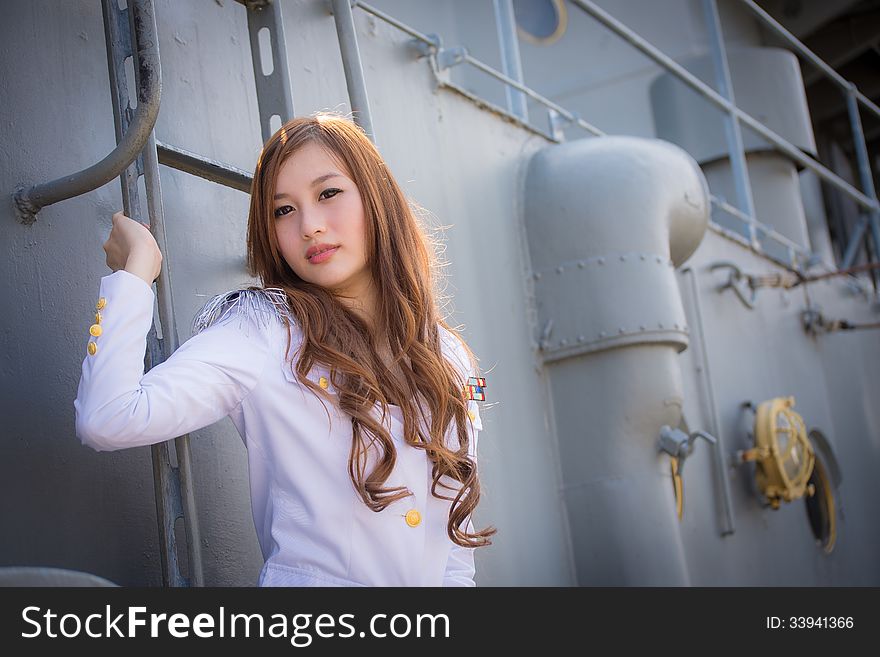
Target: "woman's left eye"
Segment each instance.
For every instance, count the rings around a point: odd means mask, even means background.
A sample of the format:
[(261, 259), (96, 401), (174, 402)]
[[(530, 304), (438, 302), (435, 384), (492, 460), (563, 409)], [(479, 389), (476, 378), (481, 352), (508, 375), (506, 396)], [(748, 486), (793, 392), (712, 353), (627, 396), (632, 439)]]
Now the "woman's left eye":
[[(333, 193), (325, 198), (332, 198), (342, 192), (342, 190), (335, 188), (329, 188), (322, 191), (318, 198), (324, 197), (324, 194)], [(287, 209), (292, 209), (290, 205), (280, 207), (275, 210), (274, 214), (276, 218), (282, 216), (289, 214), (290, 213), (281, 211)]]

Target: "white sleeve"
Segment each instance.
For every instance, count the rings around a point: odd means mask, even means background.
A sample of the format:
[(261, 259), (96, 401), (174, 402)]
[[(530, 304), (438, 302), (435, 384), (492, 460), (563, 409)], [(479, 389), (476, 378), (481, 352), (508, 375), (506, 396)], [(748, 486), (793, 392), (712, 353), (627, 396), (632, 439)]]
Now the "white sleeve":
[[(442, 583), (442, 587), (475, 587), (475, 573), (474, 554), (475, 548), (467, 548), (454, 544), (450, 551)], [(478, 436), (482, 426), (478, 403), (473, 400), (468, 400), (468, 408), (467, 429), (469, 437), (469, 456), (478, 464), (477, 453)], [(468, 372), (462, 383), (467, 383), (467, 378), (476, 374), (469, 364), (466, 353), (460, 345), (455, 344), (455, 353), (461, 367), (461, 372)], [(466, 527), (469, 534), (474, 532), (473, 521), (469, 518)]]
[(152, 324), (155, 295), (151, 287), (142, 279), (122, 269), (100, 280), (100, 335), (88, 338), (95, 346), (88, 349), (82, 365), (82, 372), (74, 405), (76, 414), (76, 434), (82, 443), (98, 451), (116, 450), (162, 442), (212, 424), (226, 416), (256, 387), (270, 353), (268, 331), (260, 329), (252, 319), (240, 314), (237, 322), (230, 312), (185, 342), (166, 360), (144, 373), (146, 337)]

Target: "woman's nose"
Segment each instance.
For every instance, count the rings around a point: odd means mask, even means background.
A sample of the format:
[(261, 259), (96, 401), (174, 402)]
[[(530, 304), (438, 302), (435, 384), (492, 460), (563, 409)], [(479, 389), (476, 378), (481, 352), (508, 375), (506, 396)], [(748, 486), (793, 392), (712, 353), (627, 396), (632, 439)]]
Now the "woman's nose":
[(311, 211), (313, 212), (302, 212), (301, 217), (301, 229), (304, 240), (312, 237), (315, 233), (324, 232), (324, 222), (319, 212)]

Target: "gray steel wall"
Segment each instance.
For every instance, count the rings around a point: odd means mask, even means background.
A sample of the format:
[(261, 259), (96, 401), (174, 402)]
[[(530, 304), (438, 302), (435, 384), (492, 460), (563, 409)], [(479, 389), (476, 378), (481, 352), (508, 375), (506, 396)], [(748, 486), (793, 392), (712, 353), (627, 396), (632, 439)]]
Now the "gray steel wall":
[[(737, 531), (731, 536), (720, 538), (720, 499), (707, 444), (698, 445), (689, 461), (684, 475), (685, 509), (682, 527), (694, 585), (864, 586), (880, 583), (880, 483), (875, 475), (880, 464), (880, 362), (880, 336), (876, 330), (839, 332), (814, 339), (805, 335), (799, 320), (807, 298), (829, 316), (859, 323), (877, 321), (877, 313), (863, 298), (853, 297), (841, 280), (822, 281), (788, 291), (767, 288), (759, 292), (755, 310), (747, 310), (729, 289), (720, 295), (715, 288), (726, 280), (726, 274), (705, 271), (709, 263), (733, 259), (744, 271), (757, 274), (776, 272), (779, 268), (710, 232), (688, 264), (697, 274), (707, 352), (725, 445), (728, 452), (749, 447), (745, 433), (747, 416), (739, 407), (740, 403), (792, 395), (808, 429), (817, 428), (830, 440), (844, 475), (836, 494), (838, 502), (838, 538), (833, 552), (827, 556), (815, 545), (802, 501), (785, 504), (777, 511), (762, 507), (753, 494), (747, 467), (732, 470), (730, 480)], [(685, 415), (691, 430), (710, 427), (709, 413), (696, 368), (697, 330), (688, 274), (678, 274), (691, 328), (691, 347), (681, 354), (686, 394)]]
[[(0, 444), (3, 467), (0, 519), (6, 529), (0, 550), (2, 564), (59, 566), (93, 572), (125, 585), (157, 585), (161, 579), (149, 449), (98, 454), (80, 445), (74, 434), (74, 399), (100, 277), (108, 274), (101, 245), (109, 233), (111, 214), (122, 207), (118, 183), (44, 209), (31, 227), (16, 223), (9, 198), (16, 185), (41, 182), (85, 168), (115, 147), (100, 3), (4, 2), (0, 29), (0, 77), (4, 101), (0, 107), (0, 188), (8, 198), (0, 213), (2, 300), (2, 410), (8, 427)], [(546, 141), (451, 92), (436, 89), (428, 64), (407, 54), (405, 33), (354, 11), (379, 146), (408, 195), (431, 211), (431, 222), (447, 226), (448, 294), (488, 377), (488, 399), (499, 403), (485, 412), (481, 452), (485, 499), (475, 519), (500, 529), (493, 546), (477, 552), (478, 585), (565, 585), (576, 581), (565, 513), (560, 502), (558, 448), (527, 281), (530, 266), (522, 226), (520, 189), (523, 165)], [(721, 540), (718, 531), (719, 500), (706, 445), (698, 446), (685, 471), (685, 516), (681, 526), (692, 584), (878, 584), (880, 423), (877, 407), (880, 342), (877, 332), (843, 333), (810, 341), (797, 324), (805, 292), (763, 291), (756, 311), (746, 311), (730, 293), (716, 294), (711, 276), (698, 269), (709, 356), (728, 450), (741, 435), (736, 408), (742, 400), (793, 394), (809, 426), (819, 426), (834, 443), (844, 474), (839, 543), (830, 558), (815, 549), (801, 502), (775, 512), (760, 510), (740, 473), (732, 479), (737, 533)], [(204, 2), (156, 0), (164, 80), (158, 139), (251, 170), (261, 147), (244, 8), (231, 0)], [(181, 339), (189, 320), (208, 295), (248, 282), (243, 266), (247, 196), (162, 167), (162, 184)], [(231, 422), (225, 420), (193, 434), (193, 452), (207, 585), (251, 585), (262, 565), (250, 515), (245, 454)], [(555, 65), (523, 62), (527, 83), (593, 80), (592, 100), (581, 115), (610, 132), (653, 136), (647, 87), (654, 75), (632, 54), (623, 66), (614, 36), (573, 40), (591, 49)], [(294, 101), (298, 115), (321, 109), (349, 110), (334, 23), (323, 1), (283, 0)], [(602, 4), (672, 55), (705, 47), (696, 1), (671, 1), (650, 21), (622, 0)], [(492, 45), (491, 4), (375, 2), (407, 21), (417, 4), (420, 30), (441, 32), (447, 45), (467, 43), (476, 29)], [(722, 257), (734, 260), (749, 272), (774, 271), (775, 266), (711, 232), (688, 264), (694, 268)], [(809, 293), (831, 315), (861, 322), (875, 316), (864, 300), (847, 296), (837, 281), (811, 285)], [(692, 430), (708, 426), (689, 348), (681, 354), (687, 420)], [(477, 55), (495, 65), (488, 44)], [(468, 72), (457, 81), (479, 87)], [(470, 6), (482, 19), (461, 18)], [(755, 29), (738, 16), (739, 30)], [(597, 516), (597, 531), (611, 519)]]

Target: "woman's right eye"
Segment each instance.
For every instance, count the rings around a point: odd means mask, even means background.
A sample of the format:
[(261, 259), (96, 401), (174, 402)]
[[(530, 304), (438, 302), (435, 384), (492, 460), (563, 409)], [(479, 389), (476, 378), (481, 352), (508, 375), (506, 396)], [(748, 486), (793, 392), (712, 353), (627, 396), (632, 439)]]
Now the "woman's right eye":
[(287, 208), (291, 208), (292, 210), (291, 206), (287, 205), (288, 206), (280, 206), (282, 207), (276, 209), (273, 216), (277, 217), (282, 216), (288, 214), (288, 212), (282, 212), (283, 210)]

